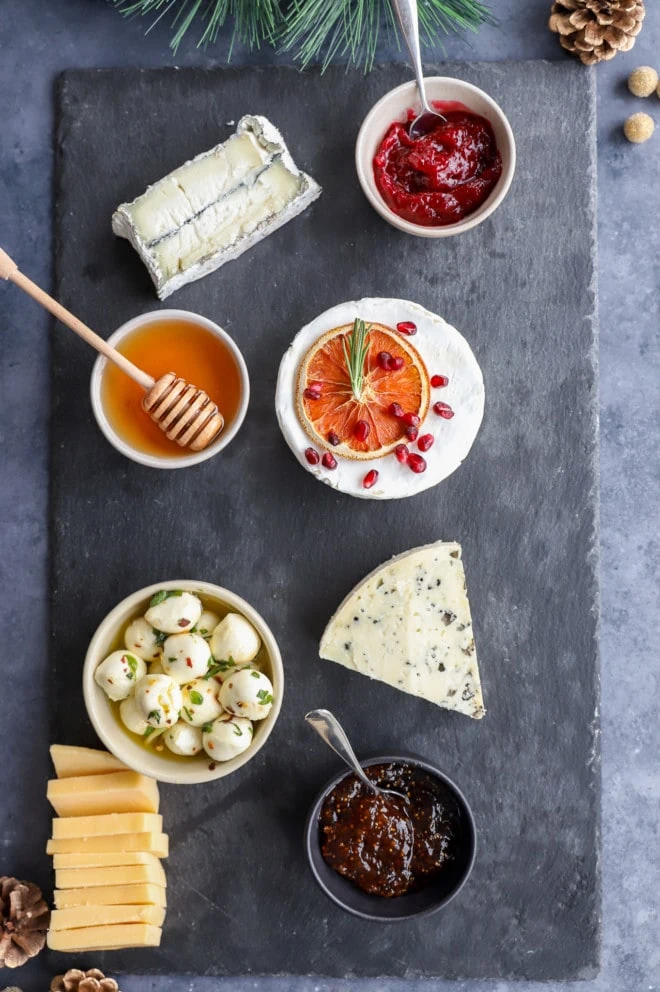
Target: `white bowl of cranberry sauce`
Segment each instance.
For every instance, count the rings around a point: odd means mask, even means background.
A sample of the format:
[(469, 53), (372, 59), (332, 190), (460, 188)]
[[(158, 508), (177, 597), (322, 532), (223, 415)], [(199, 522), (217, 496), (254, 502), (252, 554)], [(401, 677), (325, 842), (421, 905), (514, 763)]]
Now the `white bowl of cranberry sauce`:
[(360, 129), (356, 144), (356, 166), (359, 182), (369, 202), (388, 223), (407, 233), (426, 238), (444, 238), (468, 231), (482, 222), (494, 212), (507, 194), (515, 171), (516, 155), (515, 140), (508, 119), (497, 103), (481, 89), (467, 82), (449, 77), (430, 77), (425, 80), (429, 102), (448, 119), (446, 125), (440, 121), (419, 139), (411, 140), (408, 134), (408, 126), (419, 110), (416, 84), (411, 81), (388, 92), (369, 112)]

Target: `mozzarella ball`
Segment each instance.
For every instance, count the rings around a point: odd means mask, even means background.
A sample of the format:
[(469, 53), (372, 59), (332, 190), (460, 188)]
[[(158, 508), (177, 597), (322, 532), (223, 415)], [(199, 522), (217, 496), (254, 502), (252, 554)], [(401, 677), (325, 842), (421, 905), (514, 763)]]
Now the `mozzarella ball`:
[(131, 732), (143, 737), (149, 726), (140, 709), (137, 707), (134, 694), (133, 693), (120, 703), (120, 717), (125, 727)]
[(180, 717), (187, 723), (195, 727), (199, 727), (206, 723), (210, 723), (223, 713), (223, 708), (218, 699), (218, 685), (212, 680), (197, 679), (181, 687), (183, 704)]
[(202, 739), (202, 732), (198, 727), (192, 726), (184, 722), (180, 721), (164, 732), (163, 739), (169, 750), (176, 754), (186, 756), (192, 756), (201, 752), (203, 744)]
[(146, 673), (146, 665), (143, 659), (129, 652), (117, 650), (111, 653), (100, 663), (95, 671), (94, 679), (112, 701), (119, 701), (128, 697), (135, 687), (137, 681), (143, 678)]
[(261, 672), (253, 668), (246, 668), (237, 672), (225, 680), (219, 692), (219, 700), (224, 709), (237, 716), (242, 716), (252, 720), (260, 720), (267, 717), (272, 707), (273, 699), (273, 687), (268, 677)]
[(196, 625), (202, 613), (202, 604), (198, 597), (188, 592), (161, 590), (152, 597), (149, 608), (145, 614), (145, 620), (156, 630), (171, 634), (178, 633), (188, 630)]
[(232, 661), (237, 665), (245, 664), (253, 660), (260, 648), (261, 644), (260, 638), (252, 624), (239, 614), (229, 613), (214, 629), (211, 639), (211, 651), (214, 658), (218, 661)]
[(208, 731), (203, 733), (203, 747), (207, 754), (216, 761), (227, 761), (243, 753), (251, 745), (253, 734), (252, 724), (249, 719), (224, 715), (215, 720)]
[(168, 675), (154, 675), (148, 674), (137, 685), (135, 689), (135, 704), (150, 726), (164, 728), (173, 726), (178, 720), (182, 704), (181, 690), (178, 684)]
[(204, 609), (195, 627), (195, 632), (199, 634), (206, 639), (210, 638), (215, 628), (219, 622), (219, 617), (214, 612)]
[(124, 642), (127, 649), (146, 661), (156, 661), (160, 655), (162, 649), (158, 641), (157, 634), (143, 616), (131, 622), (126, 629), (124, 635)]
[(178, 683), (183, 684), (201, 677), (207, 673), (212, 660), (208, 643), (199, 634), (188, 633), (173, 635), (167, 638), (163, 646), (163, 654), (161, 658), (161, 663), (166, 673)]

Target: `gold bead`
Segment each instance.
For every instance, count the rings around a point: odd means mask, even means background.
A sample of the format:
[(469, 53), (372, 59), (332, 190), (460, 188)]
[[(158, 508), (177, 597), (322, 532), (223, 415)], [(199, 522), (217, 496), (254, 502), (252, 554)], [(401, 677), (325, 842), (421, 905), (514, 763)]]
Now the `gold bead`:
[(635, 69), (630, 75), (628, 79), (628, 88), (633, 95), (644, 98), (649, 96), (655, 91), (659, 81), (658, 73), (653, 67), (647, 66), (642, 66)]
[(653, 133), (655, 127), (653, 119), (647, 114), (639, 112), (633, 115), (627, 119), (624, 125), (624, 133), (626, 138), (632, 143), (643, 143), (649, 140)]

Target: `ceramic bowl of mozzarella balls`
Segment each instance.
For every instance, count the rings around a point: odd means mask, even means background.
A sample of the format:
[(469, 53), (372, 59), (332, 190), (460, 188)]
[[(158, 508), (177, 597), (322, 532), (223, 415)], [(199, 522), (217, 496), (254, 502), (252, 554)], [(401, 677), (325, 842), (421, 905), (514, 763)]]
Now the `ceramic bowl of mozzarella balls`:
[(248, 762), (265, 743), (277, 719), (283, 695), (283, 667), (276, 640), (262, 617), (245, 601), (228, 590), (205, 582), (176, 580), (147, 587), (126, 598), (101, 622), (89, 645), (83, 670), (83, 690), (86, 707), (94, 728), (106, 747), (128, 766), (159, 781), (180, 784), (206, 782), (226, 776)]

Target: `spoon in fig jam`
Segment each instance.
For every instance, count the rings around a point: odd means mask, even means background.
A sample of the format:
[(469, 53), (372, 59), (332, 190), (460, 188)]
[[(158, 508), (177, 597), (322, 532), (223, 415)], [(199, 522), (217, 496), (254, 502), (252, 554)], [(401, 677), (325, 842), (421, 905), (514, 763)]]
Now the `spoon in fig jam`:
[(411, 123), (408, 130), (410, 138), (415, 140), (428, 133), (441, 122), (446, 124), (446, 118), (431, 106), (427, 98), (420, 53), (418, 6), (416, 0), (393, 0), (393, 4), (401, 31), (409, 51), (415, 75), (419, 97), (422, 107), (422, 111)]
[(336, 754), (342, 758), (360, 780), (373, 794), (387, 798), (394, 797), (408, 804), (409, 798), (405, 795), (394, 790), (384, 789), (376, 785), (366, 774), (359, 762), (344, 730), (337, 718), (329, 710), (319, 709), (307, 712), (305, 719)]

